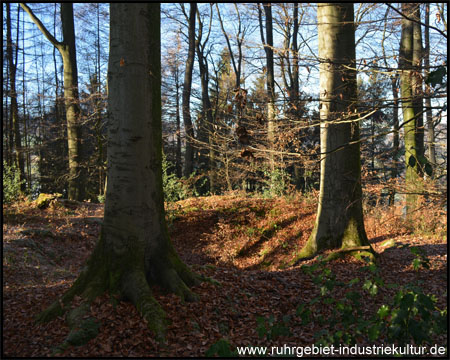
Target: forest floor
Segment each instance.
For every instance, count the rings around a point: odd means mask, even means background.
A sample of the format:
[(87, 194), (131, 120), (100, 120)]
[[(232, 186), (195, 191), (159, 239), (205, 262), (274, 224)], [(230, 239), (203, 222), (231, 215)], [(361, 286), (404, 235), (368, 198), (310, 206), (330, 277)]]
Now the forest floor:
[[(183, 303), (174, 295), (165, 293), (157, 287), (153, 289), (155, 297), (162, 306), (171, 322), (168, 328), (166, 343), (157, 343), (133, 306), (125, 302), (114, 305), (106, 294), (91, 305), (91, 312), (101, 323), (99, 335), (81, 347), (69, 347), (62, 355), (69, 357), (124, 356), (144, 357), (159, 356), (205, 356), (205, 351), (220, 339), (226, 339), (233, 349), (237, 346), (310, 346), (317, 340), (313, 335), (322, 328), (318, 321), (302, 324), (296, 310), (299, 305), (320, 297), (320, 291), (302, 266), (317, 263), (317, 259), (308, 260), (294, 266), (287, 266), (305, 243), (312, 230), (316, 209), (316, 198), (295, 196), (269, 199), (230, 195), (188, 199), (171, 205), (168, 212), (168, 222), (172, 240), (181, 258), (197, 272), (217, 280), (221, 285), (206, 282), (192, 288), (199, 296), (199, 302)], [(34, 325), (34, 317), (67, 290), (73, 282), (96, 244), (103, 215), (103, 205), (90, 203), (70, 204), (55, 203), (46, 209), (39, 209), (31, 201), (3, 206), (3, 357), (37, 357), (50, 356), (55, 348), (68, 336), (69, 329), (62, 317), (43, 325)], [(379, 207), (368, 211), (365, 217), (366, 230), (372, 246), (380, 255), (378, 262), (379, 275), (385, 283), (420, 284), (425, 294), (435, 294), (437, 301), (436, 306), (441, 309), (447, 307), (447, 220), (445, 211), (424, 208), (414, 233), (394, 210)], [(360, 269), (365, 265), (350, 256), (327, 263), (339, 282), (365, 276)], [(362, 291), (364, 311), (371, 313), (394, 296), (395, 290), (383, 286), (373, 297)], [(410, 249), (418, 247), (429, 262), (428, 268), (413, 269), (413, 260), (417, 257)], [(280, 331), (277, 338), (274, 326), (285, 320), (290, 333)], [(338, 299), (346, 297), (337, 286), (328, 296)], [(435, 339), (441, 346), (447, 346), (447, 333)], [(325, 316), (329, 316), (330, 305), (322, 309), (314, 307)], [(358, 345), (371, 345), (370, 340), (361, 338)]]

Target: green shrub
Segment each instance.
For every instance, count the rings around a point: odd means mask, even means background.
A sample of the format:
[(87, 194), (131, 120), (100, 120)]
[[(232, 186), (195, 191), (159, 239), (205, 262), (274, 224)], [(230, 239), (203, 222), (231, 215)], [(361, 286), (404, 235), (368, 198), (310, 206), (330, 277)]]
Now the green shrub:
[[(320, 288), (320, 296), (298, 305), (296, 313), (300, 318), (303, 325), (310, 323), (312, 318), (319, 322), (322, 329), (315, 334), (316, 344), (324, 346), (344, 344), (353, 345), (357, 343), (357, 339), (365, 338), (371, 341), (382, 340), (403, 345), (413, 342), (417, 345), (431, 345), (436, 336), (447, 332), (447, 309), (441, 310), (436, 307), (437, 298), (433, 295), (424, 294), (421, 288), (411, 284), (401, 287), (396, 284), (390, 284), (385, 287), (398, 288), (396, 295), (392, 298), (384, 299), (382, 304), (374, 314), (368, 315), (364, 306), (363, 293), (373, 296), (379, 293), (379, 289), (385, 286), (377, 267), (373, 263), (360, 269), (366, 272), (364, 279), (355, 278), (346, 283), (337, 281), (333, 272), (325, 266), (325, 261), (311, 266), (302, 266), (303, 270), (312, 277), (313, 282)], [(412, 264), (417, 271), (421, 267), (429, 267), (429, 261), (424, 254), (415, 248), (410, 249), (416, 257)], [(345, 287), (345, 298), (337, 299), (331, 296), (331, 291), (336, 287)], [(331, 309), (331, 313), (324, 316), (321, 309)]]
[(280, 321), (276, 321), (274, 316), (271, 315), (267, 318), (258, 316), (256, 320), (258, 325), (257, 329), (258, 335), (261, 339), (265, 337), (268, 341), (277, 339), (280, 336), (287, 336), (291, 335), (288, 325), (289, 325), (290, 319), (289, 315), (285, 315)]
[(287, 191), (289, 187), (290, 183), (290, 175), (283, 169), (277, 168), (273, 170), (265, 170), (264, 174), (266, 178), (264, 181), (266, 185), (265, 190), (264, 188), (263, 195), (266, 197), (271, 197), (280, 196), (284, 195)]
[(216, 343), (212, 344), (207, 350), (205, 354), (205, 356), (209, 357), (216, 356), (216, 355), (220, 357), (237, 357), (237, 354), (238, 355), (236, 350), (232, 350), (231, 345), (227, 340), (223, 339), (219, 339)]
[(174, 165), (168, 161), (164, 153), (163, 152), (162, 170), (163, 176), (163, 180), (164, 200), (167, 202), (175, 202), (179, 200), (182, 200), (188, 197), (188, 189), (174, 173), (170, 174), (169, 169)]
[(3, 163), (3, 199), (4, 203), (11, 203), (18, 200), (21, 194), (21, 186), (25, 180), (20, 181), (20, 171), (14, 165), (8, 166), (4, 160)]

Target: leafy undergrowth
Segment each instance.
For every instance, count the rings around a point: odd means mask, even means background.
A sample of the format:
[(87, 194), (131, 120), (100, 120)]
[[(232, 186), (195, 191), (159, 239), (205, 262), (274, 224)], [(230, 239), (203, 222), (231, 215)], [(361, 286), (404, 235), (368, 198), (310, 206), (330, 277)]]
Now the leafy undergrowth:
[[(172, 240), (182, 259), (196, 271), (219, 281), (221, 286), (205, 283), (194, 288), (200, 299), (197, 303), (183, 303), (175, 296), (154, 288), (155, 296), (171, 320), (165, 344), (157, 343), (132, 305), (104, 296), (96, 300), (87, 316), (93, 316), (101, 322), (98, 336), (82, 346), (68, 348), (61, 356), (93, 357), (98, 356), (204, 356), (208, 348), (222, 339), (235, 346), (310, 346), (317, 340), (313, 335), (322, 328), (317, 320), (304, 325), (295, 309), (320, 295), (320, 290), (301, 266), (286, 267), (303, 246), (312, 230), (316, 207), (314, 199), (298, 197), (267, 199), (249, 198), (229, 195), (187, 199), (172, 205), (168, 213), (169, 224)], [(67, 337), (69, 329), (62, 317), (48, 324), (34, 325), (33, 318), (70, 287), (97, 242), (104, 205), (87, 203), (65, 204), (55, 201), (46, 209), (39, 209), (30, 202), (3, 206), (3, 355), (9, 357), (49, 356)], [(414, 234), (394, 211), (375, 209), (366, 215), (366, 230), (374, 249), (381, 254), (378, 265), (379, 275), (385, 283), (420, 283), (424, 293), (435, 294), (439, 309), (447, 306), (447, 265), (446, 216), (444, 212), (422, 213), (423, 228)], [(330, 262), (329, 266), (338, 281), (349, 281), (359, 275), (358, 270), (362, 265), (351, 257)], [(375, 312), (387, 298), (395, 296), (395, 289), (383, 288), (373, 296), (363, 295), (364, 312)], [(276, 338), (263, 325), (282, 321), (287, 315), (289, 319), (289, 332), (280, 331)], [(411, 246), (418, 248), (429, 261), (428, 268), (413, 269), (414, 253), (409, 250)], [(446, 333), (434, 340), (446, 347)], [(342, 289), (335, 288), (332, 296), (343, 299)], [(359, 338), (358, 345), (372, 345), (368, 338)], [(301, 264), (314, 264), (318, 260), (308, 260)], [(323, 309), (325, 316), (329, 309)]]

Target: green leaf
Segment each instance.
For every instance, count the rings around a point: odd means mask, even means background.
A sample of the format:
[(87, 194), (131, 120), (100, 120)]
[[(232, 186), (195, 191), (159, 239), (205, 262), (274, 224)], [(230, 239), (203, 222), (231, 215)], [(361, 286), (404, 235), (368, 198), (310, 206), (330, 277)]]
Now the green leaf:
[(372, 341), (377, 340), (380, 334), (380, 326), (377, 324), (376, 324), (372, 326), (368, 329), (368, 335), (370, 340)]
[(345, 297), (350, 300), (354, 302), (355, 303), (361, 298), (361, 294), (355, 291), (351, 291), (351, 292), (346, 293)]
[(368, 279), (368, 281), (367, 279), (363, 285), (363, 289), (369, 291), (372, 286), (372, 281)]
[(408, 325), (408, 329), (412, 336), (416, 344), (422, 344), (423, 341), (427, 339), (427, 335), (426, 330), (427, 327), (417, 321), (413, 319), (411, 319)]
[(280, 336), (289, 336), (290, 334), (289, 328), (283, 323), (278, 323), (274, 325), (271, 330), (271, 338), (274, 339), (275, 339)]
[(400, 308), (404, 310), (411, 308), (414, 303), (415, 298), (414, 294), (410, 293), (406, 293), (401, 300), (400, 304)]
[(412, 265), (415, 271), (419, 270), (419, 269), (421, 265), (421, 260), (419, 258), (415, 258), (412, 263)]
[(212, 357), (216, 355), (220, 357), (233, 357), (237, 356), (237, 355), (236, 351), (232, 351), (230, 343), (224, 339), (219, 339), (216, 343), (212, 344), (205, 354), (208, 357)]
[(306, 309), (301, 315), (302, 322), (304, 325), (308, 325), (310, 323), (311, 315), (311, 311), (308, 309)]
[(411, 155), (408, 160), (408, 164), (410, 167), (414, 167), (416, 164), (416, 159), (415, 157)]
[(267, 331), (267, 330), (264, 325), (259, 325), (257, 328), (257, 332), (260, 339), (261, 339), (266, 335)]
[(335, 300), (331, 297), (328, 297), (324, 299), (323, 303), (327, 305), (331, 305)]
[(418, 294), (417, 301), (421, 304), (427, 309), (430, 310), (434, 310), (434, 306), (435, 307), (433, 299), (431, 297), (424, 294)]
[(418, 256), (422, 255), (422, 253), (418, 247), (412, 246), (414, 247), (410, 247), (410, 252), (416, 255), (417, 256)]
[(379, 309), (377, 313), (380, 319), (384, 319), (389, 313), (389, 306), (385, 305), (382, 305)]
[(336, 309), (341, 312), (343, 312), (345, 309), (345, 304), (343, 302), (339, 301), (336, 304)]

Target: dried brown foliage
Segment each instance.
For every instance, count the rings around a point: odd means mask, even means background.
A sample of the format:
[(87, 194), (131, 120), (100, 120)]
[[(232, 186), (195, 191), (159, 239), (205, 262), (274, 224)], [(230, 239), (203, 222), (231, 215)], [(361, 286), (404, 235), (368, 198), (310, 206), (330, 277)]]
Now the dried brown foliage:
[[(196, 271), (221, 282), (221, 286), (205, 283), (194, 288), (200, 299), (198, 303), (182, 303), (178, 297), (154, 288), (155, 297), (163, 307), (171, 321), (165, 345), (156, 342), (133, 306), (125, 302), (114, 305), (115, 300), (105, 296), (97, 299), (91, 307), (91, 314), (101, 322), (100, 334), (83, 346), (69, 348), (62, 355), (67, 357), (126, 356), (146, 357), (155, 356), (204, 356), (206, 349), (221, 338), (226, 338), (234, 345), (280, 345), (305, 346), (313, 343), (318, 324), (312, 323), (307, 326), (296, 325), (295, 308), (301, 302), (306, 302), (318, 295), (318, 290), (300, 267), (285, 267), (307, 240), (315, 219), (316, 199), (299, 196), (271, 199), (249, 198), (232, 195), (189, 199), (180, 202), (170, 228), (173, 241), (181, 257)], [(54, 347), (62, 343), (69, 331), (64, 319), (60, 318), (48, 324), (34, 325), (33, 320), (36, 315), (70, 287), (95, 245), (103, 212), (103, 205), (84, 203), (70, 209), (57, 202), (43, 211), (28, 202), (3, 207), (4, 222), (3, 293), (3, 355), (9, 357), (50, 356)], [(415, 235), (394, 211), (389, 209), (366, 210), (366, 227), (369, 238), (376, 251), (380, 253), (379, 268), (386, 283), (405, 284), (413, 280), (423, 280), (424, 292), (437, 295), (439, 306), (444, 306), (447, 299), (447, 268), (446, 215), (435, 207), (425, 204), (420, 213), (427, 231), (416, 231)], [(257, 336), (256, 316), (273, 315), (277, 318), (289, 314), (294, 318), (291, 336), (281, 337), (271, 344)], [(416, 273), (410, 264), (414, 257), (405, 246), (386, 247), (384, 241), (391, 239), (398, 245), (405, 244), (420, 247), (430, 259), (430, 268)], [(361, 264), (350, 258), (332, 261), (330, 265), (338, 280), (346, 281), (353, 278)], [(380, 305), (378, 296), (365, 303), (368, 312)], [(361, 339), (362, 345), (367, 344), (368, 339)]]

